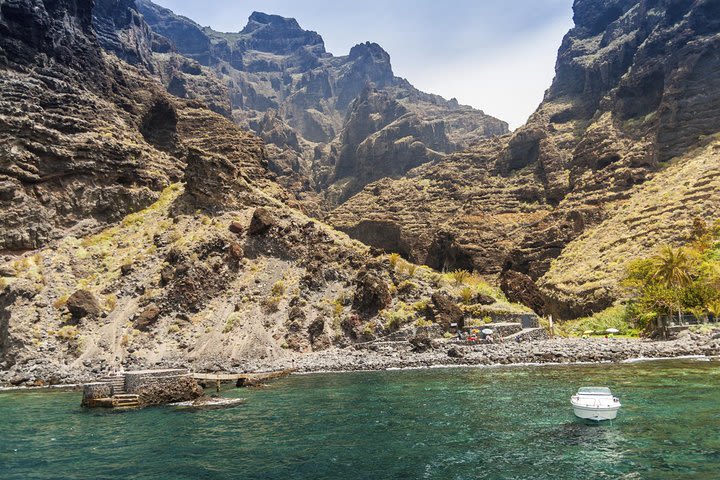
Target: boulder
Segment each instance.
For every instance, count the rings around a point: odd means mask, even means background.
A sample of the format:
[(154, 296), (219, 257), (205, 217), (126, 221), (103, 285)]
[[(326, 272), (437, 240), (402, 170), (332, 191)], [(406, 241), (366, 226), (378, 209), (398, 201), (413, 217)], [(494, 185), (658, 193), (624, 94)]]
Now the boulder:
[(273, 226), (277, 224), (277, 219), (267, 209), (260, 207), (254, 211), (248, 230), (248, 234), (252, 236), (261, 235), (265, 233)]
[(480, 293), (478, 293), (475, 297), (475, 303), (483, 305), (490, 305), (495, 304), (497, 300), (491, 296), (486, 294)]
[(432, 341), (428, 335), (424, 334), (419, 334), (409, 339), (409, 343), (410, 343), (412, 347), (412, 351), (417, 353), (421, 353), (433, 348)]
[(232, 242), (229, 247), (228, 252), (229, 257), (232, 261), (237, 262), (243, 259), (244, 255), (244, 251), (241, 245), (235, 242)]
[(136, 318), (133, 325), (136, 329), (144, 331), (148, 330), (157, 320), (159, 318), (161, 311), (159, 307), (155, 304), (151, 304), (139, 315)]
[(323, 333), (325, 325), (323, 318), (318, 318), (312, 322), (308, 327), (308, 333), (312, 343), (314, 339)]
[(230, 223), (229, 227), (229, 231), (232, 233), (240, 235), (244, 230), (244, 228), (243, 224), (237, 221), (234, 221)]
[(191, 401), (203, 396), (204, 392), (196, 380), (189, 376), (183, 376), (172, 382), (157, 383), (151, 382), (137, 389), (134, 393), (138, 394), (141, 406), (165, 405), (171, 403), (178, 402)]
[(349, 316), (342, 319), (341, 324), (341, 328), (344, 333), (348, 336), (353, 339), (358, 339), (361, 335), (362, 325), (362, 321), (358, 315), (354, 314)]
[(448, 357), (455, 358), (462, 358), (465, 356), (465, 352), (463, 348), (458, 346), (452, 346), (447, 352)]
[(387, 283), (376, 274), (362, 269), (358, 274), (354, 282), (355, 286), (355, 292), (353, 304), (353, 308), (359, 312), (366, 315), (371, 316), (376, 314), (390, 304), (392, 300)]
[(299, 305), (292, 305), (288, 312), (288, 320), (292, 322), (298, 322), (303, 323), (306, 319), (306, 314)]
[(161, 286), (168, 285), (173, 279), (175, 274), (175, 270), (171, 265), (167, 265), (162, 268), (160, 275), (160, 282)]
[(437, 323), (442, 326), (445, 331), (450, 330), (452, 324), (457, 324), (457, 328), (464, 328), (464, 313), (452, 298), (445, 294), (437, 292), (431, 296), (436, 324)]
[(96, 316), (100, 314), (102, 310), (97, 300), (93, 294), (86, 290), (78, 290), (69, 297), (66, 303), (66, 307), (71, 314), (74, 320), (78, 320), (90, 316)]

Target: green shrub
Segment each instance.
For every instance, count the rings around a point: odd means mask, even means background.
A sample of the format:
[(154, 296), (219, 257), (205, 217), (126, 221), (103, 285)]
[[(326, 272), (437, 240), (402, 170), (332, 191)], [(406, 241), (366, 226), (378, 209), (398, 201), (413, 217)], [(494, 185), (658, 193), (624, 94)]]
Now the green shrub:
[(431, 321), (424, 318), (420, 318), (415, 322), (415, 326), (418, 327), (429, 327), (435, 324)]
[(58, 331), (52, 332), (56, 337), (67, 342), (71, 342), (72, 341), (77, 340), (80, 334), (79, 330), (77, 326), (64, 326), (57, 330)]
[(465, 283), (468, 279), (470, 277), (470, 273), (466, 270), (462, 269), (460, 269), (453, 271), (450, 275), (453, 280), (457, 285), (461, 285)]
[(344, 306), (341, 300), (340, 299), (336, 299), (333, 303), (333, 317), (335, 318), (339, 318), (342, 314), (344, 311)]
[(282, 296), (285, 292), (285, 286), (284, 281), (280, 280), (279, 279), (272, 287), (271, 291), (272, 295), (277, 296)]
[(475, 292), (472, 288), (466, 286), (466, 287), (462, 288), (460, 292), (460, 297), (463, 303), (467, 305), (469, 305), (474, 296)]
[(401, 293), (410, 293), (419, 289), (419, 285), (409, 280), (406, 280), (397, 285), (397, 291)]
[(676, 248), (664, 246), (656, 253), (650, 257), (636, 260), (629, 264), (622, 284), (629, 290), (631, 297), (628, 307), (628, 316), (636, 328), (652, 327), (655, 319), (661, 316), (689, 313), (701, 318), (715, 313), (720, 302), (720, 265), (719, 254), (720, 234), (715, 227), (709, 227), (702, 220), (696, 220), (693, 226), (691, 238), (687, 246)]
[(385, 320), (384, 327), (387, 330), (395, 330), (404, 324), (408, 323), (415, 318), (415, 311), (408, 305), (403, 302), (398, 302), (398, 305), (393, 309), (388, 309), (384, 310), (380, 313), (381, 317)]
[(392, 253), (388, 255), (389, 262), (391, 267), (394, 268), (396, 267), (401, 257), (398, 253)]
[(115, 294), (111, 294), (106, 297), (105, 302), (105, 306), (107, 311), (110, 312), (114, 311), (116, 307), (118, 299), (116, 295)]
[(362, 332), (363, 334), (364, 335), (369, 337), (374, 336), (375, 332), (375, 327), (373, 323), (369, 322), (364, 325)]
[(628, 314), (627, 308), (622, 305), (617, 305), (590, 316), (564, 322), (559, 322), (555, 325), (557, 333), (566, 336), (582, 336), (584, 332), (592, 330), (595, 335), (606, 335), (606, 330), (613, 328), (619, 330), (619, 335), (638, 336), (640, 332), (633, 325)]
[(425, 312), (428, 310), (429, 306), (429, 301), (428, 299), (424, 299), (413, 303), (412, 308), (417, 312)]
[(272, 296), (265, 299), (262, 303), (266, 310), (271, 313), (277, 312), (279, 309), (279, 305), (283, 298), (279, 296)]
[(226, 321), (225, 325), (223, 329), (223, 333), (228, 333), (234, 329), (241, 319), (241, 317), (239, 313), (235, 312), (235, 313), (230, 314), (226, 320)]

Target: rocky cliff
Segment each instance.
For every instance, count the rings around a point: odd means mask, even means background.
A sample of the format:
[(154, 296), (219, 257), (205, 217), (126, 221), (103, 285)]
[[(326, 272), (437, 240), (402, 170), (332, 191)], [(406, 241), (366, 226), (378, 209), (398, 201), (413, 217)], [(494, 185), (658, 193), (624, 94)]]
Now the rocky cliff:
[[(0, 207), (0, 384), (30, 385), (82, 381), (114, 369), (184, 366), (208, 371), (259, 368), (309, 352), (361, 342), (405, 328), (413, 331), (416, 322), (449, 324), (448, 309), (454, 321), (491, 314), (505, 315), (525, 311), (485, 285), (475, 284), (493, 295), (471, 295), (460, 308), (460, 286), (437, 273), (387, 256), (293, 210), (294, 199), (274, 180), (277, 167), (262, 138), (240, 128), (221, 111), (215, 74), (196, 60), (179, 55), (170, 43), (151, 32), (131, 1), (93, 0), (0, 1)], [(278, 20), (255, 14), (243, 40), (256, 49), (267, 43), (282, 52), (319, 45), (316, 35), (298, 32), (289, 38), (269, 36), (262, 26)], [(259, 120), (268, 139), (292, 149), (302, 141), (275, 110), (267, 110)], [(426, 128), (404, 120), (405, 111), (378, 91), (366, 88), (363, 98), (387, 106), (387, 121), (395, 129)], [(167, 80), (180, 74), (192, 95), (172, 95)]]
[(123, 69), (114, 58), (107, 58), (97, 42), (91, 19), (93, 1), (2, 2), (0, 9), (0, 147), (0, 251), (20, 251), (37, 248), (69, 229), (91, 227), (98, 222), (116, 221), (130, 211), (138, 209), (154, 201), (162, 188), (180, 177), (181, 173), (171, 155), (146, 140), (141, 129), (144, 123), (149, 133), (155, 127), (147, 116), (153, 105), (167, 96), (161, 87), (132, 69)]
[[(271, 164), (285, 186), (294, 191), (301, 200), (310, 190), (318, 191), (331, 204), (342, 202), (369, 182), (387, 176), (398, 176), (413, 167), (464, 147), (486, 137), (507, 133), (507, 124), (472, 108), (418, 91), (405, 80), (394, 76), (388, 54), (377, 44), (368, 42), (355, 45), (347, 56), (336, 57), (326, 51), (322, 37), (314, 32), (303, 30), (295, 20), (257, 12), (253, 13), (244, 29), (237, 33), (221, 33), (203, 27), (147, 0), (139, 0), (138, 7), (155, 33), (169, 39), (179, 53), (213, 70), (226, 86), (233, 117), (239, 124), (252, 130), (272, 145)], [(192, 94), (192, 87), (177, 91), (172, 84), (185, 81), (174, 78), (168, 84), (170, 91), (181, 96)], [(274, 112), (271, 123), (266, 117), (269, 110)]]
[(566, 35), (559, 50), (555, 78), (538, 110), (514, 134), (419, 167), (398, 180), (383, 180), (371, 185), (329, 215), (333, 224), (372, 245), (398, 250), (411, 259), (440, 268), (466, 268), (500, 277), (507, 293), (541, 310), (568, 318), (607, 307), (620, 295), (617, 284), (627, 261), (661, 243), (682, 241), (695, 215), (714, 220), (720, 213), (720, 201), (714, 193), (718, 189), (716, 135), (720, 128), (719, 57), (720, 5), (714, 1), (575, 0), (573, 29)]

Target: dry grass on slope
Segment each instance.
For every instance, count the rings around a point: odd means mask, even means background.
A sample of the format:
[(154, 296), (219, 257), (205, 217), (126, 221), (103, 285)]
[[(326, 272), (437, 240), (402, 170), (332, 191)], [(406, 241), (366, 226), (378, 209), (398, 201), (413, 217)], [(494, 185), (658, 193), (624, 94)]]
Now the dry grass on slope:
[[(582, 234), (579, 238), (569, 244), (558, 258), (553, 261), (550, 269), (540, 281), (540, 286), (551, 302), (575, 303), (576, 299), (581, 299), (581, 306), (587, 311), (597, 311), (610, 305), (613, 299), (621, 295), (618, 284), (628, 263), (633, 259), (645, 256), (662, 244), (677, 244), (683, 241), (687, 235), (694, 218), (699, 217), (711, 221), (720, 217), (720, 141), (716, 138), (707, 145), (672, 161), (666, 169), (660, 172), (651, 180), (637, 187), (628, 199), (606, 208), (610, 216), (603, 222)], [(572, 312), (555, 312), (562, 316)]]

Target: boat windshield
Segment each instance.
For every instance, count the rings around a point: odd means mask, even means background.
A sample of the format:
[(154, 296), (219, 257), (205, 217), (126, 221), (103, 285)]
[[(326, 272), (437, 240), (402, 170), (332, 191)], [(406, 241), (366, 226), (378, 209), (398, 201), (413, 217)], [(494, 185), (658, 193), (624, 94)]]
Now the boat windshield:
[(606, 387), (583, 387), (579, 389), (578, 394), (591, 395), (611, 395), (610, 389)]

